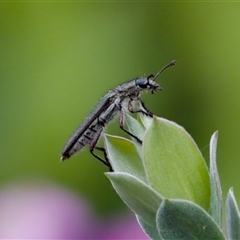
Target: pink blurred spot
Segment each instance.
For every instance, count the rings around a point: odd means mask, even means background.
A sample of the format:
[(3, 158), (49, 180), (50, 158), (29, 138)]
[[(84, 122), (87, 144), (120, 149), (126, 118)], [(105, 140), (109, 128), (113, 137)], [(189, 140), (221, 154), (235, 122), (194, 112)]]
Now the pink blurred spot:
[(27, 184), (25, 183), (7, 186), (5, 188), (0, 190), (0, 238), (16, 239), (83, 239), (90, 238), (91, 230), (94, 224), (90, 216), (88, 207), (83, 200), (56, 186), (46, 183), (32, 183)]
[(138, 223), (134, 214), (133, 214), (126, 216), (118, 217), (108, 221), (108, 223), (105, 223), (105, 229), (104, 227), (105, 232), (103, 235), (102, 239), (108, 240), (113, 239), (123, 240), (124, 239), (131, 239), (131, 240), (135, 239), (142, 240), (149, 239), (140, 227)]

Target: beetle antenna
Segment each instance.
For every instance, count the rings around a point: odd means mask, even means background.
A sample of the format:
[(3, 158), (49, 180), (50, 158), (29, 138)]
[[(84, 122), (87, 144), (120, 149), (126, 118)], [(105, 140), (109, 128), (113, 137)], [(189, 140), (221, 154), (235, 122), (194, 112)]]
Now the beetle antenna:
[(155, 76), (152, 80), (155, 81), (160, 74), (166, 69), (172, 66), (176, 65), (176, 60), (174, 60), (172, 61), (160, 70)]

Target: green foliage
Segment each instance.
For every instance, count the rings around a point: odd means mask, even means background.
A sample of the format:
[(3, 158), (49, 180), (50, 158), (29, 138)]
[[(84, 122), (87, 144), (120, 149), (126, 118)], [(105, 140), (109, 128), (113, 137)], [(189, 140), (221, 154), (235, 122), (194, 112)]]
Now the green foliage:
[(183, 240), (196, 239), (212, 239), (210, 240), (219, 239), (224, 239), (223, 233), (219, 228), (216, 223), (204, 209), (197, 205), (191, 202), (184, 200), (175, 200), (165, 199), (161, 205), (157, 213), (157, 224), (158, 230), (161, 235), (164, 239), (179, 239)]
[(234, 196), (234, 195), (232, 187), (229, 191), (227, 198), (226, 205), (226, 221), (227, 225), (228, 239), (240, 239), (240, 219), (238, 207)]
[(163, 119), (154, 118), (152, 123), (146, 132), (144, 139), (143, 150), (143, 159), (147, 176), (148, 176), (149, 184), (164, 196), (168, 198), (174, 198), (187, 199), (197, 203), (207, 210), (209, 206), (210, 187), (208, 171), (204, 160), (201, 153), (193, 140), (186, 132), (183, 128), (176, 124), (167, 120)]
[[(136, 215), (137, 220), (145, 233), (152, 239), (226, 239), (223, 233), (222, 226), (222, 192), (216, 164), (217, 132), (213, 134), (210, 143), (210, 164), (209, 171), (200, 151), (191, 136), (180, 126), (168, 120), (156, 117), (152, 119), (144, 116), (137, 120), (127, 115), (126, 121), (130, 131), (143, 140), (142, 146), (133, 139), (132, 142), (123, 138), (106, 135), (104, 137), (105, 146), (114, 171), (113, 173), (106, 173), (114, 188), (125, 203)], [(240, 218), (238, 208), (232, 190), (230, 190), (227, 199), (227, 225), (228, 239), (240, 239)]]

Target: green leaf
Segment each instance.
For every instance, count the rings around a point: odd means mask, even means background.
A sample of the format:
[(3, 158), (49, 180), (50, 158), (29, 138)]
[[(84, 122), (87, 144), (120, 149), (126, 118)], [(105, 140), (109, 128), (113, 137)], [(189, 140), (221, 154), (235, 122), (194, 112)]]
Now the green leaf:
[(184, 240), (194, 239), (205, 240), (221, 240), (225, 239), (224, 235), (220, 229), (209, 214), (205, 210), (194, 203), (184, 200), (174, 200), (164, 199), (157, 213), (157, 226), (159, 231), (161, 235), (164, 239), (173, 240), (179, 239)]
[(126, 114), (125, 119), (125, 121), (130, 132), (132, 133), (140, 139), (142, 140), (144, 136), (145, 133), (145, 129), (143, 125), (137, 120), (128, 114)]
[(217, 146), (218, 132), (215, 132), (212, 136), (210, 142), (210, 171), (211, 191), (210, 210), (210, 214), (219, 226), (221, 229), (222, 225), (222, 193), (220, 181), (217, 168), (216, 157)]
[(145, 182), (147, 182), (146, 175), (143, 166), (142, 161), (139, 156), (132, 142), (124, 138), (120, 137), (112, 136), (113, 135), (104, 134), (103, 138), (104, 140), (105, 146), (107, 153), (107, 155), (109, 159), (114, 171), (117, 172), (124, 172), (129, 173), (135, 176), (141, 180)]
[(143, 144), (144, 165), (147, 177), (150, 184), (154, 189), (165, 197), (169, 198), (186, 199), (195, 202), (207, 210), (209, 209), (210, 197), (210, 186), (209, 175), (206, 164), (199, 149), (189, 134), (180, 126), (173, 122), (160, 118), (154, 117), (151, 125), (147, 130)]
[(153, 119), (152, 117), (147, 116), (144, 114), (140, 114), (140, 119), (142, 123), (145, 128), (146, 129), (147, 129), (151, 126)]
[(113, 173), (105, 173), (110, 180), (114, 188), (118, 194), (125, 203), (132, 211), (143, 219), (151, 225), (155, 225), (156, 213), (158, 208), (162, 201), (162, 196), (152, 189), (142, 181), (131, 175), (126, 173), (115, 172)]
[[(128, 130), (141, 140), (143, 140), (144, 135), (145, 133), (145, 129), (141, 122), (130, 116), (131, 115), (126, 114), (125, 119), (127, 127), (128, 125)], [(132, 137), (132, 140), (141, 159), (142, 159), (142, 146), (136, 139)]]
[(234, 196), (233, 189), (231, 188), (228, 193), (226, 203), (226, 223), (227, 227), (228, 239), (235, 240), (240, 239), (240, 221), (239, 210)]
[(151, 225), (147, 222), (137, 215), (136, 216), (137, 220), (140, 226), (147, 236), (149, 236), (150, 239), (155, 240), (161, 240), (163, 239), (160, 235), (156, 226), (156, 223), (155, 225)]

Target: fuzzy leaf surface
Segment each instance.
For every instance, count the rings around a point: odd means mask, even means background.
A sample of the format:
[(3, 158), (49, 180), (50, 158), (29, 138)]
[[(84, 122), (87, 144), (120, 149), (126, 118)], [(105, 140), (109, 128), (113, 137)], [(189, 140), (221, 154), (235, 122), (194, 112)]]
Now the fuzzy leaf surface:
[(219, 226), (221, 229), (222, 223), (222, 193), (220, 181), (218, 172), (217, 168), (216, 157), (217, 146), (218, 132), (215, 132), (212, 136), (210, 142), (210, 171), (211, 191), (210, 210), (210, 214)]
[(163, 199), (161, 195), (144, 183), (144, 182), (129, 174), (125, 173), (115, 172), (117, 173), (105, 173), (110, 180), (115, 190), (128, 207), (136, 214), (151, 225), (156, 225), (156, 214), (157, 210)]
[[(128, 128), (129, 131), (141, 140), (143, 140), (144, 135), (145, 133), (145, 129), (142, 123), (136, 119), (127, 114), (126, 114), (125, 118), (126, 124)], [(132, 140), (141, 159), (142, 159), (142, 146), (136, 139), (132, 137)]]
[(142, 161), (139, 156), (134, 145), (130, 140), (120, 137), (113, 136), (111, 135), (105, 134), (104, 137), (105, 146), (109, 160), (115, 172), (125, 172), (133, 175), (145, 182), (147, 182), (146, 177), (146, 175), (143, 166)]
[(210, 199), (210, 184), (209, 175), (206, 164), (199, 149), (189, 134), (180, 126), (173, 122), (160, 118), (154, 117), (152, 123), (147, 130), (143, 145), (143, 160), (146, 173), (150, 185), (158, 192), (166, 198), (185, 199), (195, 202), (207, 210), (209, 209)]
[(224, 240), (225, 238), (222, 232), (209, 214), (205, 210), (194, 203), (186, 200), (176, 200), (164, 199), (158, 211), (157, 216), (157, 226), (159, 231), (161, 235), (164, 239), (173, 240), (179, 239), (184, 240), (194, 239), (205, 240)]
[(239, 240), (240, 238), (240, 218), (238, 206), (234, 196), (233, 189), (231, 188), (228, 193), (226, 203), (226, 221), (227, 229), (228, 239), (235, 240)]
[(147, 222), (140, 217), (136, 215), (137, 220), (140, 226), (145, 233), (150, 239), (155, 240), (163, 240), (163, 239), (160, 235), (156, 226), (156, 224), (154, 225), (152, 225)]
[(151, 126), (153, 120), (154, 119), (150, 117), (143, 114), (141, 114), (140, 117), (140, 119), (145, 129), (146, 129), (150, 126)]

